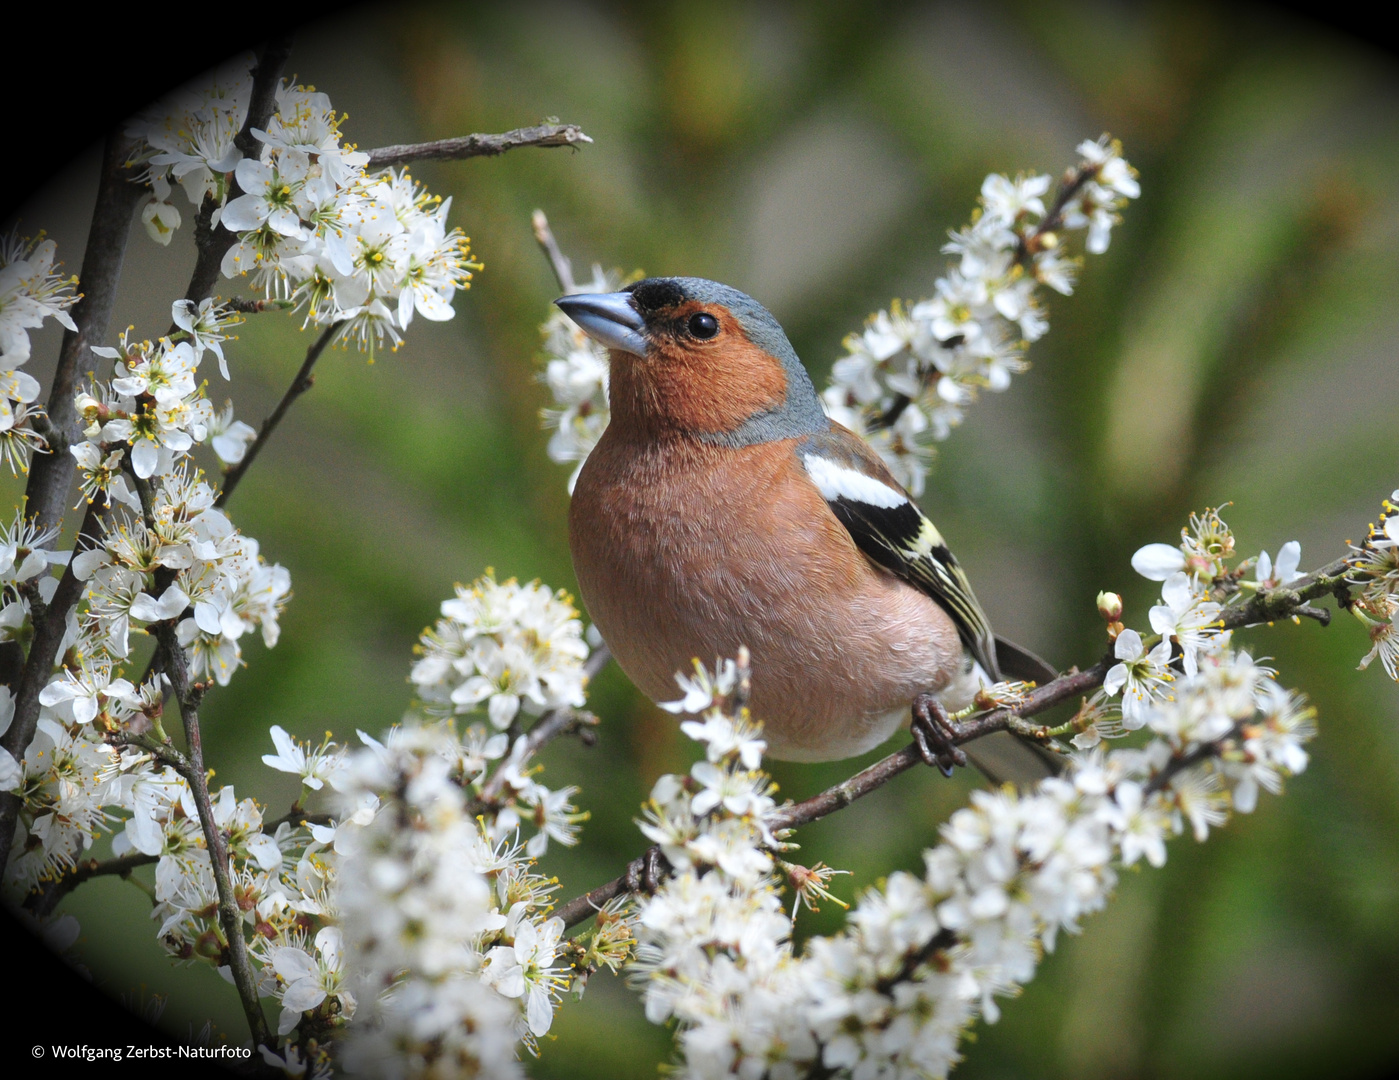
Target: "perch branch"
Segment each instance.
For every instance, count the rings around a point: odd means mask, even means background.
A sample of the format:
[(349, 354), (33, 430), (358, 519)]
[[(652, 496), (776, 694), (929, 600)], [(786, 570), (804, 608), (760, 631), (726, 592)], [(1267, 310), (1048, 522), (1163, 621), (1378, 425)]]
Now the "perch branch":
[[(1019, 706), (988, 711), (956, 725), (953, 743), (961, 744), (997, 731), (1012, 730), (1029, 738), (1047, 738), (1049, 729), (1026, 724), (1022, 720), (1100, 685), (1116, 658), (1108, 656), (1084, 671), (1071, 671), (1036, 689)], [(794, 828), (817, 820), (846, 807), (923, 761), (912, 743), (840, 783), (807, 800), (779, 808), (768, 821), (773, 830)], [(1261, 592), (1246, 602), (1227, 609), (1221, 614), (1220, 627), (1230, 629), (1270, 622), (1296, 614), (1311, 600), (1343, 590), (1349, 562), (1342, 557), (1285, 587)], [(590, 918), (604, 903), (629, 890), (628, 882), (638, 881), (652, 850), (631, 862), (621, 876), (560, 906), (554, 913), (570, 928)], [(1152, 782), (1156, 791), (1181, 769), (1220, 751), (1216, 743), (1195, 748), (1168, 765)]]

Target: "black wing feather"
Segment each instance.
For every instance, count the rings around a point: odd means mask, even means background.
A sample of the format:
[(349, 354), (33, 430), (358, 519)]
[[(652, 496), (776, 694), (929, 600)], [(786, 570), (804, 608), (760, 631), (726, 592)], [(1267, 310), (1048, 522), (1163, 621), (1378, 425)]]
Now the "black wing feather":
[(994, 636), (965, 574), (933, 524), (910, 499), (888, 508), (844, 497), (826, 500), (861, 550), (876, 563), (915, 586), (939, 603), (953, 620), (964, 646), (994, 681), (1001, 679)]

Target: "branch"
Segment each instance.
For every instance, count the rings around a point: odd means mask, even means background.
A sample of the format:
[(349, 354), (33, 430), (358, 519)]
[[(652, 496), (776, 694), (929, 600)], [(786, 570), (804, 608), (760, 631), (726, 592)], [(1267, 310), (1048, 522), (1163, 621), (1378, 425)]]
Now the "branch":
[[(0, 746), (21, 762), (35, 732), (40, 709), (39, 694), (51, 679), (59, 647), (66, 632), (68, 611), (77, 603), (83, 586), (75, 575), (71, 559), (43, 616), (37, 621), (28, 657), (21, 672), (14, 695), (14, 713), (11, 725), (0, 740)], [(21, 802), (14, 792), (0, 793), (0, 868), (7, 867)], [(74, 555), (97, 542), (102, 530), (102, 520), (106, 505), (105, 495), (100, 491), (88, 507), (74, 544)]]
[[(260, 51), (255, 69), (247, 117), (234, 143), (244, 157), (257, 159), (262, 146), (252, 133), (253, 129), (266, 129), (275, 108), (275, 96), (292, 43), (291, 37), (287, 36), (272, 40)], [(219, 277), (224, 256), (238, 239), (237, 234), (213, 224), (212, 217), (221, 202), (207, 195), (194, 223), (198, 258), (184, 297), (196, 304), (210, 295)], [(230, 201), (242, 193), (235, 179), (230, 175), (227, 197)]]
[(312, 371), (319, 357), (330, 342), (341, 323), (333, 323), (325, 328), (313, 344), (309, 347), (304, 361), (296, 376), (273, 411), (264, 421), (255, 440), (249, 445), (242, 460), (226, 473), (222, 489), (215, 503), (216, 507), (223, 507), (272, 434), (296, 399), (313, 385)]
[(128, 877), (136, 868), (156, 863), (159, 857), (138, 852), (133, 853), (99, 862), (96, 858), (80, 864), (62, 876), (47, 883), (43, 887), (26, 898), (24, 906), (41, 919), (50, 915), (61, 900), (80, 885), (95, 878), (106, 876)]
[(594, 141), (576, 125), (547, 123), (496, 134), (476, 134), (423, 143), (385, 146), (369, 151), (369, 168), (380, 168), (424, 160), (459, 160), (477, 157), (497, 156), (509, 150), (522, 147), (542, 147), (579, 146)]
[(256, 974), (253, 969), (243, 933), (243, 914), (234, 892), (229, 872), (230, 859), (224, 836), (215, 821), (207, 783), (198, 710), (205, 689), (203, 685), (190, 683), (183, 649), (176, 638), (173, 623), (160, 623), (157, 632), (166, 653), (166, 670), (179, 702), (188, 746), (188, 759), (179, 771), (190, 786), (209, 854), (218, 897), (218, 916), (227, 944), (229, 965), (255, 1045), (276, 1046), (260, 1005)]
[[(954, 725), (951, 741), (959, 745), (997, 731), (1011, 731), (1030, 739), (1047, 739), (1050, 731), (1022, 720), (1101, 685), (1116, 657), (1107, 656), (1085, 671), (1071, 671), (1034, 690), (1020, 706), (993, 710)], [(808, 800), (779, 808), (767, 821), (773, 831), (808, 824), (846, 807), (923, 761), (915, 745), (911, 744)], [(1231, 629), (1274, 621), (1303, 611), (1308, 600), (1345, 590), (1348, 559), (1340, 558), (1285, 587), (1258, 594), (1245, 603), (1224, 610), (1219, 621), (1222, 628)], [(566, 927), (572, 927), (591, 917), (604, 903), (630, 890), (660, 849), (656, 847), (629, 863), (623, 874), (601, 886), (562, 905), (552, 913), (563, 920)], [(1151, 782), (1159, 788), (1181, 769), (1219, 752), (1218, 745), (1212, 743), (1195, 749), (1170, 764)]]
[(49, 453), (35, 456), (26, 488), (26, 512), (42, 530), (60, 525), (69, 502), (76, 473), (67, 447), (81, 438), (74, 398), (76, 379), (90, 359), (89, 346), (102, 343), (107, 334), (135, 209), (146, 192), (132, 181), (132, 173), (125, 165), (131, 146), (124, 136), (111, 134), (105, 144), (98, 194), (81, 266), (82, 297), (71, 312), (77, 331), (65, 331), (47, 405)]
[(546, 216), (542, 210), (536, 209), (532, 215), (532, 227), (537, 242), (549, 261), (561, 291), (566, 294), (572, 294), (579, 291), (572, 274), (571, 260), (563, 254), (552, 232)]

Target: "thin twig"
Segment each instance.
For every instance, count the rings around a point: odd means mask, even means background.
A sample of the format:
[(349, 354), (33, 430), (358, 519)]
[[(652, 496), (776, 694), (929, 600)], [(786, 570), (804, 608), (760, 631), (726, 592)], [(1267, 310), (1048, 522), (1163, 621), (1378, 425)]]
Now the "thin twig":
[(312, 371), (319, 357), (331, 341), (341, 324), (335, 323), (326, 327), (317, 339), (308, 349), (303, 364), (274, 410), (264, 421), (255, 440), (249, 445), (242, 460), (226, 472), (221, 492), (214, 504), (219, 507), (224, 506), (244, 475), (256, 459), (268, 439), (276, 429), (295, 400), (312, 386), (314, 382)]
[(384, 146), (369, 151), (369, 168), (380, 168), (424, 160), (459, 160), (477, 157), (496, 156), (512, 149), (524, 147), (576, 147), (593, 142), (578, 125), (547, 123), (496, 134), (475, 134), (422, 143)]
[[(35, 732), (40, 709), (39, 694), (51, 679), (59, 647), (66, 632), (68, 612), (78, 601), (83, 585), (77, 578), (70, 560), (41, 621), (36, 625), (29, 653), (16, 687), (13, 719), (9, 728), (0, 739), (0, 746), (21, 762)], [(21, 801), (13, 792), (0, 793), (0, 867), (7, 866)], [(97, 542), (102, 530), (102, 520), (106, 505), (105, 495), (100, 491), (88, 507), (74, 544), (74, 556)]]
[(561, 291), (565, 294), (572, 294), (579, 291), (573, 276), (571, 260), (563, 254), (553, 234), (546, 216), (542, 210), (536, 209), (532, 215), (532, 226), (536, 240), (549, 262)]
[(41, 920), (51, 914), (61, 900), (80, 885), (88, 881), (105, 876), (128, 877), (136, 868), (156, 863), (160, 857), (137, 852), (132, 853), (102, 861), (91, 859), (79, 864), (61, 876), (46, 883), (26, 898), (24, 906)]
[[(1013, 730), (1029, 738), (1048, 737), (1048, 729), (1023, 724), (1024, 719), (1100, 685), (1115, 659), (1107, 656), (1087, 670), (1070, 672), (1034, 690), (1021, 705), (983, 713), (957, 725), (951, 741), (958, 745), (997, 731)], [(773, 830), (792, 828), (812, 822), (846, 807), (923, 761), (915, 745), (911, 744), (812, 798), (779, 809), (767, 822)], [(1261, 592), (1244, 604), (1225, 609), (1218, 624), (1225, 630), (1275, 621), (1299, 612), (1309, 600), (1336, 593), (1344, 584), (1349, 562), (1342, 557), (1285, 587)], [(569, 928), (591, 917), (603, 904), (628, 890), (628, 881), (635, 881), (645, 866), (646, 854), (630, 862), (624, 872), (613, 880), (560, 906), (554, 912)], [(1214, 743), (1187, 753), (1151, 782), (1162, 787), (1178, 770), (1220, 751)]]
[[(792, 828), (815, 821), (843, 808), (887, 783), (896, 776), (923, 762), (915, 744), (910, 744), (837, 785), (803, 802), (780, 808), (768, 821), (773, 830)], [(960, 744), (1010, 727), (1010, 718), (1038, 713), (1101, 683), (1110, 664), (1105, 659), (1086, 671), (1069, 673), (1034, 691), (1024, 703), (1014, 709), (1000, 709), (986, 713), (958, 726), (951, 741)], [(629, 875), (632, 881), (643, 869), (647, 858), (643, 856), (631, 862), (621, 876), (561, 906), (553, 914), (563, 919), (565, 926), (570, 927), (587, 919), (603, 904), (626, 891)]]

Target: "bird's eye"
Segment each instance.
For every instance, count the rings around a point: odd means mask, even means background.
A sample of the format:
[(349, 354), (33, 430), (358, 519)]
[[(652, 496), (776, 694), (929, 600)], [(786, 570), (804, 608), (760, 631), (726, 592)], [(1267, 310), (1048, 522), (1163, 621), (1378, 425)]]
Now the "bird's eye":
[(718, 321), (713, 315), (703, 312), (692, 315), (688, 321), (688, 329), (693, 336), (700, 339), (711, 339), (718, 333), (719, 327)]

